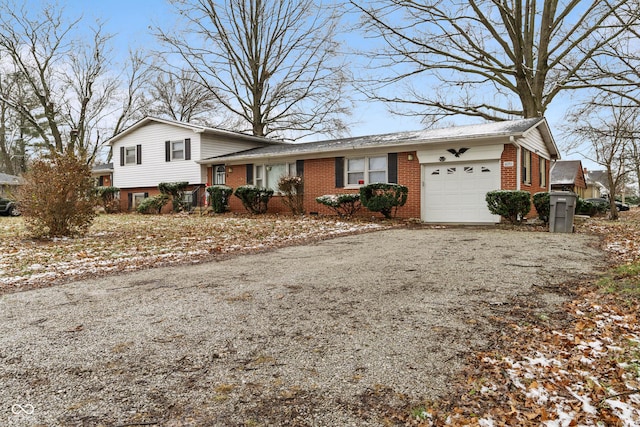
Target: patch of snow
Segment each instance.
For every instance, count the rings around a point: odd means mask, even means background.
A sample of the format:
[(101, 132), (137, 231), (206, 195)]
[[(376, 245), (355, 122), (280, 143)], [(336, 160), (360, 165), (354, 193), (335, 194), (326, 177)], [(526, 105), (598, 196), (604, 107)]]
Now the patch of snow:
[(608, 399), (604, 401), (611, 407), (614, 414), (623, 422), (623, 426), (628, 427), (637, 427), (640, 423), (640, 408), (633, 406), (619, 400)]
[(558, 419), (546, 421), (542, 423), (548, 427), (568, 427), (572, 425), (576, 414), (572, 411), (566, 412), (564, 406), (557, 404), (555, 411), (558, 416)]
[(495, 424), (494, 423), (493, 419), (489, 417), (490, 418), (482, 418), (478, 420), (479, 426), (482, 427), (494, 427)]
[(549, 400), (549, 395), (547, 391), (541, 386), (535, 388), (529, 388), (525, 395), (529, 399), (534, 400), (537, 404), (542, 405), (546, 404)]

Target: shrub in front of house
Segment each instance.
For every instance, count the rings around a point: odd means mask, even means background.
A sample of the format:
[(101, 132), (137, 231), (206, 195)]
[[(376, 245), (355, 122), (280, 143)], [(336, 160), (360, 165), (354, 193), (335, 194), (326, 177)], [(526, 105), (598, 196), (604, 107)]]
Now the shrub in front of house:
[(91, 171), (85, 159), (77, 158), (71, 150), (63, 154), (55, 153), (46, 159), (36, 159), (31, 165), (30, 169), (24, 176), (24, 184), (20, 186), (17, 197), (21, 212), (25, 219), (25, 229), (31, 235), (37, 238), (71, 236), (85, 234), (96, 216), (95, 207), (98, 202), (95, 190), (95, 183), (91, 176)]
[(303, 186), (303, 178), (299, 176), (282, 176), (278, 182), (278, 190), (283, 194), (283, 202), (290, 210), (293, 215), (300, 215), (304, 214), (303, 197), (304, 199)]
[(406, 203), (408, 195), (408, 188), (402, 185), (387, 183), (374, 183), (360, 187), (360, 201), (364, 207), (373, 212), (380, 212), (388, 219), (393, 217), (397, 211), (397, 208), (402, 206)]
[(273, 189), (262, 188), (251, 185), (245, 185), (236, 188), (234, 195), (239, 198), (247, 211), (254, 214), (262, 214), (267, 212), (268, 203), (274, 193)]
[(350, 217), (356, 214), (360, 210), (362, 206), (360, 202), (360, 193), (350, 193), (348, 194), (325, 195), (315, 198), (316, 202), (328, 207), (338, 215), (341, 217)]
[(546, 192), (538, 192), (533, 195), (533, 203), (536, 210), (538, 214), (539, 219), (543, 221), (546, 225), (549, 221), (550, 211), (550, 193)]
[(162, 193), (155, 196), (145, 198), (140, 202), (136, 208), (136, 212), (143, 214), (159, 214), (164, 206), (168, 203), (170, 197), (166, 194)]
[(493, 214), (502, 216), (513, 224), (520, 224), (529, 212), (531, 208), (531, 197), (530, 192), (514, 190), (497, 190), (488, 192), (485, 199), (487, 203), (489, 211)]
[(185, 211), (189, 211), (191, 209), (190, 202), (185, 200), (184, 196), (186, 189), (190, 183), (182, 181), (183, 182), (163, 182), (159, 183), (158, 188), (161, 193), (171, 197), (172, 205), (172, 209), (174, 213)]
[(230, 196), (233, 194), (233, 190), (231, 187), (224, 185), (214, 185), (206, 188), (206, 190), (209, 195), (209, 199), (210, 205), (214, 213), (223, 213), (228, 210), (229, 200)]
[(579, 197), (578, 197), (576, 201), (576, 205), (575, 214), (592, 216), (606, 213), (608, 206), (606, 203), (593, 203)]
[(118, 198), (119, 193), (120, 189), (116, 187), (110, 186), (98, 186), (95, 190), (101, 205), (104, 209), (106, 213), (114, 213), (119, 211), (120, 207), (120, 202)]

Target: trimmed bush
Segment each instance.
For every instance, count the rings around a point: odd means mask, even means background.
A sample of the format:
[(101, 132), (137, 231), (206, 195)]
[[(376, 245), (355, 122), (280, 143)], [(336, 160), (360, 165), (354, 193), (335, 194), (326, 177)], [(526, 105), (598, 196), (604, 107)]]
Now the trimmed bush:
[(212, 185), (214, 186), (207, 187), (206, 190), (209, 196), (210, 205), (214, 213), (223, 213), (228, 210), (229, 200), (230, 196), (233, 194), (233, 190), (231, 187), (224, 185)]
[(98, 202), (90, 168), (85, 160), (78, 158), (71, 151), (63, 154), (54, 153), (50, 159), (39, 159), (34, 161), (29, 171), (24, 177), (24, 184), (18, 189), (18, 200), (21, 211), (25, 219), (25, 226), (28, 233), (37, 238), (83, 235), (91, 225), (96, 215), (95, 207)]
[(167, 194), (165, 195), (171, 196), (172, 204), (172, 209), (174, 213), (191, 210), (191, 206), (190, 202), (184, 200), (185, 191), (189, 184), (190, 183), (182, 181), (184, 182), (163, 182), (159, 183), (158, 188), (162, 194)]
[(247, 211), (254, 214), (261, 214), (266, 213), (269, 201), (275, 192), (271, 189), (261, 188), (251, 185), (247, 185), (236, 188), (234, 195), (239, 198)]
[(578, 197), (576, 201), (576, 206), (575, 213), (581, 215), (587, 215), (592, 216), (600, 214), (604, 214), (608, 209), (608, 205), (599, 203), (593, 203), (579, 197)]
[(505, 218), (513, 224), (520, 224), (525, 217), (529, 212), (531, 208), (531, 197), (529, 192), (512, 190), (499, 190), (487, 192), (485, 199), (489, 210), (492, 214), (499, 215)]
[(546, 225), (549, 221), (550, 211), (550, 193), (546, 192), (540, 192), (533, 195), (533, 203), (536, 210), (538, 214), (539, 219), (543, 221)]
[(284, 195), (283, 202), (291, 211), (293, 215), (300, 215), (304, 214), (303, 197), (304, 197), (303, 190), (303, 178), (299, 176), (282, 176), (278, 182), (278, 189)]
[(351, 193), (349, 194), (325, 195), (316, 198), (315, 201), (328, 207), (341, 217), (351, 217), (360, 210), (362, 206), (360, 202), (360, 193)]
[(96, 189), (96, 193), (99, 200), (106, 213), (114, 213), (119, 211), (120, 207), (120, 203), (118, 197), (120, 189), (116, 187), (110, 186), (97, 186)]
[(373, 183), (360, 188), (360, 201), (364, 207), (373, 212), (380, 212), (388, 219), (395, 215), (398, 207), (402, 206), (406, 203), (408, 195), (408, 188), (404, 185), (385, 183)]
[(163, 207), (167, 204), (169, 200), (169, 195), (161, 193), (155, 196), (145, 198), (136, 208), (136, 212), (143, 214), (160, 214)]

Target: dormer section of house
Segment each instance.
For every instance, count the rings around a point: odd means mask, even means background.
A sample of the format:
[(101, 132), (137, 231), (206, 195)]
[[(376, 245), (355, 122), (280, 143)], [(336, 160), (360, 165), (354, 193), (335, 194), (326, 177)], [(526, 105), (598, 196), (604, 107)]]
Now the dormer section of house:
[(113, 152), (113, 186), (120, 188), (121, 211), (133, 211), (142, 199), (159, 193), (158, 184), (162, 182), (189, 182), (188, 196), (194, 206), (202, 206), (206, 199), (205, 186), (213, 184), (223, 184), (227, 181), (224, 163), (203, 165), (197, 163), (204, 159), (272, 145), (280, 145), (285, 143), (264, 138), (186, 123), (151, 117), (146, 117), (107, 141)]

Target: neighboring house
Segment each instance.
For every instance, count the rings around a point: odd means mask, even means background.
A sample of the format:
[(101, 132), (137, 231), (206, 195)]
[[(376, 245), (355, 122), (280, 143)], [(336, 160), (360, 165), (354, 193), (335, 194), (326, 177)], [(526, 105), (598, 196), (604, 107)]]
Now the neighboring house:
[[(252, 148), (238, 153), (229, 146), (227, 153), (200, 157), (199, 164), (210, 169), (224, 168), (226, 184), (234, 188), (249, 184), (276, 189), (278, 179), (285, 174), (299, 175), (304, 178), (304, 204), (306, 212), (331, 213), (328, 209), (315, 201), (316, 197), (326, 194), (358, 192), (360, 186), (374, 182), (398, 183), (408, 187), (409, 193), (406, 205), (398, 209), (397, 216), (405, 218), (418, 218), (425, 222), (442, 223), (495, 223), (501, 221), (499, 217), (490, 213), (485, 200), (486, 192), (499, 189), (522, 190), (532, 193), (549, 190), (549, 169), (551, 161), (559, 158), (559, 153), (545, 118), (534, 118), (450, 128), (369, 136), (296, 144), (257, 144)], [(269, 205), (269, 212), (288, 212), (280, 197), (274, 197)], [(127, 146), (135, 147), (134, 142), (138, 140), (136, 132), (130, 132), (128, 142), (116, 141), (115, 148)], [(244, 211), (238, 199), (233, 197), (230, 202), (231, 211)], [(158, 132), (153, 139), (172, 140)], [(116, 184), (120, 186), (119, 169), (115, 169)], [(133, 176), (127, 175), (127, 182), (134, 182)], [(152, 155), (162, 157), (162, 149)], [(165, 168), (165, 175), (174, 168)], [(169, 130), (166, 126), (157, 131)], [(128, 171), (126, 166), (120, 170)]]
[(112, 186), (113, 180), (113, 163), (108, 163), (104, 164), (100, 164), (94, 165), (91, 172), (92, 176), (95, 180), (97, 186), (103, 186), (107, 187)]
[(588, 171), (584, 169), (587, 187), (585, 193), (584, 198), (599, 198), (603, 197), (608, 196), (609, 192), (608, 187), (608, 179), (605, 171)]
[(585, 194), (587, 187), (584, 171), (580, 160), (568, 160), (564, 161), (555, 161), (551, 167), (550, 176), (550, 187), (551, 191), (571, 191), (575, 193), (581, 198), (585, 198)]
[(111, 138), (107, 143), (111, 145), (114, 160), (111, 185), (120, 188), (121, 211), (133, 210), (142, 199), (160, 193), (157, 187), (160, 182), (174, 182), (185, 181), (189, 183), (188, 195), (194, 206), (203, 205), (206, 198), (204, 189), (208, 184), (225, 184), (226, 176), (224, 162), (213, 162), (203, 165), (197, 162), (211, 157), (240, 152), (258, 147), (284, 144), (278, 141), (196, 125), (152, 117), (147, 117)]
[(18, 186), (22, 184), (22, 178), (16, 176), (3, 173), (0, 173), (0, 196), (5, 197), (13, 198)]

